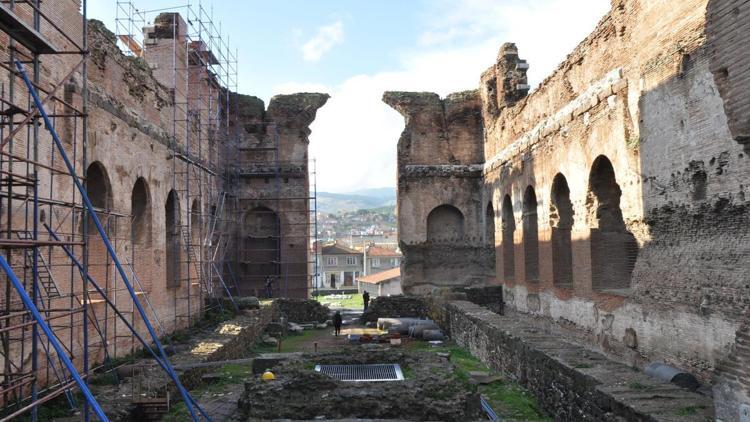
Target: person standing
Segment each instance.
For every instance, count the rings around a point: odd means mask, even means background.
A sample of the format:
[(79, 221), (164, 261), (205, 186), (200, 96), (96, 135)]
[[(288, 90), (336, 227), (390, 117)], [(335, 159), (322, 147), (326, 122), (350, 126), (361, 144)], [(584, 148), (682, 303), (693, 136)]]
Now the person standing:
[(266, 297), (268, 298), (272, 298), (273, 294), (273, 277), (269, 275), (269, 276), (266, 277), (265, 283)]
[(368, 308), (370, 299), (370, 296), (368, 291), (364, 291), (362, 295), (363, 299), (364, 309), (365, 312)]
[(334, 334), (336, 337), (340, 334), (342, 323), (342, 317), (340, 313), (340, 311), (336, 311), (333, 318)]

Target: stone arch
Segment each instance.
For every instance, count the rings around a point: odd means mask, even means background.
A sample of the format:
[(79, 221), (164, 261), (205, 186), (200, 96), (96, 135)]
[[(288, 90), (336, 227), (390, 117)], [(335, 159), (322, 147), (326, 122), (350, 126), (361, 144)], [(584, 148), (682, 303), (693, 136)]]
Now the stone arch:
[[(106, 167), (100, 161), (94, 161), (87, 167), (85, 185), (87, 195), (105, 232), (109, 237), (116, 228), (116, 221), (110, 218), (113, 207), (113, 191)], [(81, 220), (80, 229), (81, 234), (86, 233), (88, 263), (91, 276), (98, 281), (107, 279), (110, 262), (109, 254), (105, 244), (94, 222), (92, 215), (88, 214), (86, 220)]]
[(443, 204), (433, 209), (429, 214), (427, 218), (427, 242), (456, 242), (462, 240), (464, 236), (464, 217), (461, 211), (452, 205)]
[(165, 205), (165, 240), (166, 262), (166, 287), (179, 287), (181, 283), (181, 256), (182, 242), (180, 230), (180, 219), (181, 217), (179, 196), (174, 189), (169, 191)]
[(537, 200), (535, 191), (532, 186), (528, 186), (524, 192), (523, 201), (523, 237), (525, 277), (527, 281), (536, 282), (539, 280), (539, 254), (538, 233)]
[[(281, 256), (280, 243), (281, 239), (280, 220), (276, 212), (267, 207), (259, 206), (247, 211), (243, 218), (243, 237), (241, 254), (241, 291), (262, 291), (269, 276), (277, 278), (281, 273)], [(273, 289), (279, 288), (278, 283)]]
[(494, 209), (492, 201), (489, 201), (486, 208), (485, 215), (485, 243), (493, 248), (495, 247), (495, 216)]
[(138, 244), (143, 246), (150, 247), (152, 240), (152, 221), (151, 198), (150, 191), (147, 182), (143, 177), (139, 177), (133, 186), (131, 194), (131, 240), (134, 245)]
[(515, 278), (514, 233), (516, 228), (515, 223), (512, 201), (510, 195), (504, 195), (502, 206), (502, 232), (503, 266), (503, 276), (505, 280), (512, 280)]
[(572, 287), (573, 282), (572, 239), (571, 233), (574, 220), (574, 212), (572, 203), (570, 199), (570, 191), (566, 178), (561, 172), (554, 177), (550, 196), (550, 219), (552, 252), (553, 284), (557, 287)]
[[(105, 230), (108, 230), (108, 221), (107, 217), (113, 206), (113, 195), (110, 180), (105, 166), (100, 161), (94, 161), (87, 167), (85, 187), (87, 195), (97, 214)], [(88, 236), (99, 236), (92, 218), (88, 218)], [(80, 228), (80, 232), (83, 233), (83, 222), (81, 222)]]
[(610, 160), (605, 155), (601, 155), (594, 160), (589, 177), (589, 191), (587, 199), (587, 209), (590, 217), (591, 231), (590, 247), (591, 251), (592, 285), (593, 290), (612, 290), (629, 288), (631, 275), (637, 258), (638, 248), (635, 238), (626, 228), (620, 206), (621, 190), (617, 183), (614, 169)]
[(88, 167), (86, 173), (86, 189), (89, 199), (94, 207), (101, 210), (108, 211), (112, 209), (113, 203), (113, 195), (110, 180), (105, 166), (100, 161), (93, 161)]
[(485, 234), (484, 239), (486, 246), (483, 251), (486, 261), (489, 275), (493, 278), (497, 278), (497, 257), (496, 236), (495, 215), (494, 206), (492, 200), (490, 199), (485, 210), (485, 224), (484, 228)]

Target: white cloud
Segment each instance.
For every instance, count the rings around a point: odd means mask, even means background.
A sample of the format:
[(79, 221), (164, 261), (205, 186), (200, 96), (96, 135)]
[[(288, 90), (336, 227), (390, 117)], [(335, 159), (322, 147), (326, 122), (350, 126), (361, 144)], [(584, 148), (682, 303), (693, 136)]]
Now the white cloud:
[(396, 186), (396, 146), (404, 125), (403, 118), (380, 100), (384, 91), (432, 91), (444, 96), (455, 91), (477, 88), (480, 74), (493, 63), (501, 43), (507, 41), (517, 42), (521, 56), (530, 62), (529, 78), (533, 86), (545, 78), (592, 29), (609, 7), (609, 0), (579, 0), (573, 9), (568, 0), (510, 0), (499, 6), (497, 0), (438, 0), (438, 13), (429, 17), (430, 25), (420, 37), (420, 50), (404, 52), (399, 69), (371, 74), (354, 75), (335, 86), (329, 87), (307, 83), (288, 83), (274, 88), (274, 94), (316, 90), (330, 93), (332, 97), (320, 111), (311, 128), (310, 155), (318, 160), (318, 190), (342, 192), (371, 187)]
[(316, 35), (311, 39), (302, 45), (301, 49), (305, 60), (313, 62), (320, 60), (322, 56), (337, 44), (341, 44), (344, 40), (344, 30), (342, 21), (338, 21), (329, 25), (320, 27)]
[(496, 40), (498, 50), (502, 42), (516, 42), (520, 57), (528, 60), (531, 67), (528, 73), (532, 87), (539, 83), (554, 70), (570, 51), (591, 32), (598, 21), (610, 8), (609, 0), (525, 0), (432, 0), (435, 5), (425, 17), (429, 25), (420, 37), (420, 46), (432, 48), (458, 44), (463, 45), (490, 40)]

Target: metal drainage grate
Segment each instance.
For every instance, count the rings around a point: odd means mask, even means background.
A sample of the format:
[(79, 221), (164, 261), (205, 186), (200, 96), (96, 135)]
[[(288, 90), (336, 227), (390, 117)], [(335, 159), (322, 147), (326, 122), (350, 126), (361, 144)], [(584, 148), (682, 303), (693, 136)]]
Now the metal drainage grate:
[(335, 379), (342, 381), (360, 382), (363, 381), (375, 382), (384, 381), (394, 381), (405, 380), (399, 364), (364, 364), (362, 365), (315, 365), (315, 371), (325, 374)]

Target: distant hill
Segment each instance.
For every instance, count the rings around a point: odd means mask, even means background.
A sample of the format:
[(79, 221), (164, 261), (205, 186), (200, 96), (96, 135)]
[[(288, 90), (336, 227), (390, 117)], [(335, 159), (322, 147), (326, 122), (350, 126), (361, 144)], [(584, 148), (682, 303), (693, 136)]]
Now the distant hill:
[(396, 204), (396, 188), (370, 188), (347, 193), (340, 193), (318, 192), (317, 199), (318, 211), (328, 213), (338, 213), (348, 211), (355, 211), (361, 209), (368, 209), (392, 206)]

